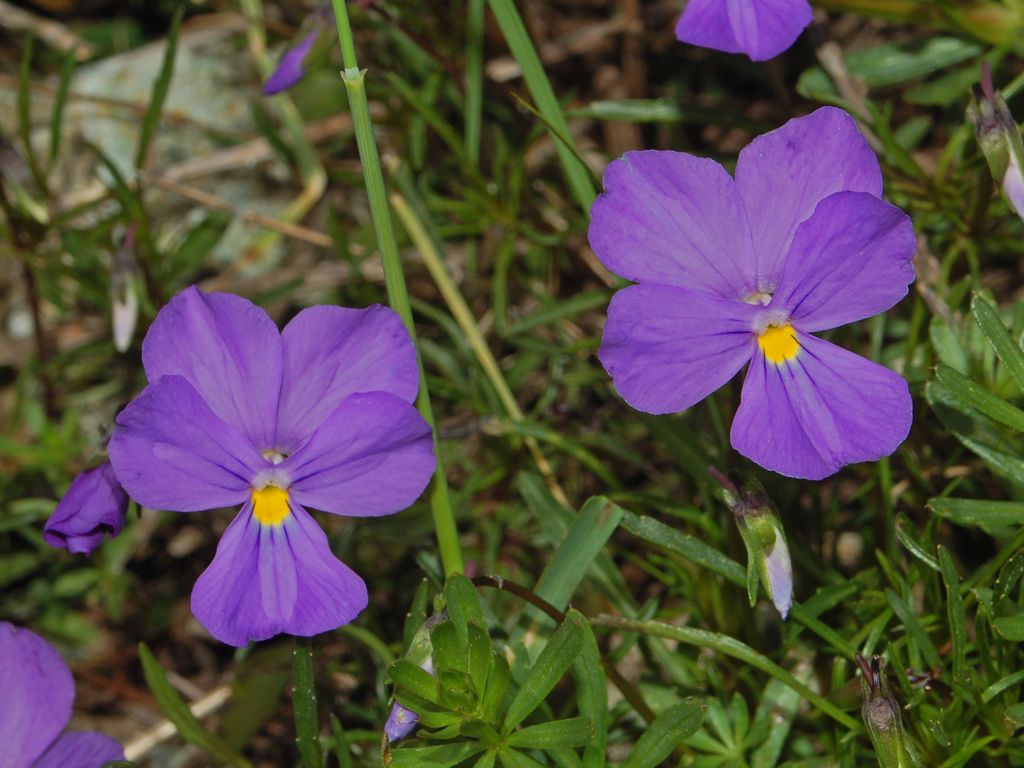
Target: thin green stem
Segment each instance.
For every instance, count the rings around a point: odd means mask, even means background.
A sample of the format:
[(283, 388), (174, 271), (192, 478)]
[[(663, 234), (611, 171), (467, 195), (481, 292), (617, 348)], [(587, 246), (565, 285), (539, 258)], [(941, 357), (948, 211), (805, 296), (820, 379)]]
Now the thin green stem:
[[(467, 338), (469, 344), (508, 414), (514, 422), (524, 423), (526, 418), (508, 384), (469, 307), (448, 271), (442, 257), (422, 222), (407, 201), (398, 194), (392, 194), (391, 203), (402, 224), (421, 256), (458, 325)], [(535, 437), (529, 435), (525, 437), (526, 445), (555, 498), (562, 503), (568, 505), (568, 500)]]
[(606, 615), (600, 615), (589, 620), (593, 626), (601, 626), (674, 640), (700, 648), (710, 648), (748, 664), (778, 680), (799, 694), (824, 713), (851, 730), (859, 730), (858, 721), (812, 690), (790, 673), (740, 641), (727, 636), (689, 627), (680, 627), (653, 620), (635, 620)]
[[(364, 81), (365, 73), (358, 68), (353, 37), (345, 0), (332, 0), (345, 67), (342, 77), (349, 100), (368, 197), (383, 268), (390, 306), (398, 313), (415, 343), (416, 334), (408, 293), (391, 217), (382, 169), (375, 140)], [(437, 465), (431, 496), (431, 509), (443, 568), (446, 574), (463, 571), (463, 562), (436, 430), (422, 359), (418, 353), (419, 377), (419, 394), (417, 405), (422, 415), (432, 428)]]
[(485, 29), (485, 0), (469, 0), (467, 23), (467, 75), (465, 105), (465, 151), (468, 158), (472, 163), (479, 165), (480, 155), (484, 74), (483, 69), (483, 60)]

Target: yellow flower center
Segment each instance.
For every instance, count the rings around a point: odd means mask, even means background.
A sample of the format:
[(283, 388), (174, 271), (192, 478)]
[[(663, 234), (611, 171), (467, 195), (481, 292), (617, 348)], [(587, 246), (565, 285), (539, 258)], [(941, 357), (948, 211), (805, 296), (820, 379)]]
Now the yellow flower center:
[(252, 493), (253, 509), (253, 515), (261, 524), (277, 526), (281, 525), (291, 512), (288, 503), (288, 494), (286, 490), (274, 485), (269, 485), (261, 489), (254, 489)]
[(795, 330), (789, 323), (783, 326), (770, 326), (758, 336), (758, 342), (766, 358), (774, 364), (779, 365), (797, 356), (800, 349)]

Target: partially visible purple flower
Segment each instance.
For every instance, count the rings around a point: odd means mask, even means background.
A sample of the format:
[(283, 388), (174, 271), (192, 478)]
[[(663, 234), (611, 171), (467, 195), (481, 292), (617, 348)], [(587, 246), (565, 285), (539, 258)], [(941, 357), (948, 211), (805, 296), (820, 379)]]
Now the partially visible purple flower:
[(323, 305), (302, 310), (281, 333), (265, 311), (240, 297), (221, 293), (204, 294), (192, 287), (175, 297), (161, 310), (143, 341), (142, 357), (150, 385), (119, 414), (108, 452), (118, 479), (132, 498), (150, 508), (187, 512), (242, 505), (221, 539), (214, 559), (192, 591), (192, 612), (217, 640), (238, 647), (282, 633), (308, 637), (352, 621), (368, 603), (364, 581), (334, 556), (324, 533), (305, 509), (309, 506), (338, 515), (362, 517), (394, 514), (413, 503), (427, 485), (435, 466), (431, 429), (411, 404), (418, 392), (418, 371), (414, 345), (396, 313), (379, 305), (360, 310)]
[(808, 0), (689, 0), (676, 27), (676, 36), (682, 42), (730, 53), (743, 53), (756, 62), (771, 59), (790, 47), (812, 20), (812, 11)]
[(262, 91), (264, 96), (272, 95), (291, 88), (305, 76), (307, 63), (317, 45), (322, 39), (329, 45), (333, 39), (333, 30), (329, 27), (334, 14), (329, 10), (321, 8), (310, 14), (303, 23), (297, 35), (298, 42), (284, 53), (276, 68), (265, 82)]
[[(416, 729), (419, 722), (419, 715), (395, 700), (384, 728), (387, 743), (392, 744), (411, 735)], [(419, 666), (430, 674), (434, 673), (432, 657), (428, 657)]]
[(975, 90), (975, 100), (968, 108), (968, 117), (974, 124), (979, 145), (989, 165), (994, 179), (999, 183), (1006, 198), (1017, 215), (1024, 219), (1024, 138), (1001, 93), (995, 90), (992, 80), (992, 74), (988, 62), (983, 62), (981, 88)]
[(731, 432), (732, 447), (765, 468), (793, 477), (822, 479), (849, 463), (876, 460), (893, 452), (907, 436), (913, 416), (908, 384), (897, 374), (811, 334), (873, 316), (901, 301), (914, 277), (915, 236), (908, 216), (881, 199), (882, 181), (878, 161), (848, 114), (827, 106), (754, 140), (739, 155), (734, 178), (713, 160), (667, 151), (630, 152), (607, 167), (604, 192), (592, 206), (589, 240), (598, 258), (611, 271), (637, 283), (614, 294), (598, 356), (626, 402), (641, 411), (660, 415), (687, 409), (725, 384), (750, 362)]
[(109, 761), (124, 759), (123, 749), (115, 740), (101, 733), (89, 732), (63, 732), (70, 718), (74, 696), (74, 683), (70, 670), (59, 653), (42, 638), (29, 630), (17, 628), (7, 622), (0, 622), (0, 745), (0, 768), (99, 768)]
[(53, 547), (64, 548), (73, 553), (90, 554), (101, 542), (106, 534), (113, 538), (118, 536), (123, 527), (129, 501), (128, 496), (118, 482), (111, 464), (106, 462), (96, 468), (83, 472), (76, 477), (44, 526), (44, 540)]

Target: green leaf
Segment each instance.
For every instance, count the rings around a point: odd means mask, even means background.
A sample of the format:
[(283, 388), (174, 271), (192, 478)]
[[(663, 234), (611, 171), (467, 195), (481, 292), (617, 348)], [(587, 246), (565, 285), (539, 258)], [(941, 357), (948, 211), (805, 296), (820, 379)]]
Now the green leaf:
[(1018, 432), (1024, 432), (1024, 411), (1010, 404), (948, 366), (941, 364), (936, 368), (937, 379), (956, 400), (965, 406), (973, 408)]
[(463, 648), (468, 644), (468, 622), (474, 620), (485, 623), (478, 593), (471, 581), (460, 574), (453, 574), (448, 577), (444, 589), (447, 610), (459, 640)]
[(622, 526), (642, 539), (662, 548), (667, 549), (722, 576), (738, 586), (744, 586), (746, 582), (745, 570), (740, 564), (696, 538), (682, 533), (652, 518), (645, 516), (638, 516), (626, 511), (623, 517)]
[(928, 501), (928, 507), (938, 515), (955, 523), (967, 526), (979, 526), (990, 531), (1008, 526), (1024, 524), (1024, 502), (978, 500), (951, 498), (933, 498)]
[[(929, 74), (977, 56), (983, 52), (982, 46), (952, 37), (931, 37), (894, 44), (886, 44), (851, 52), (843, 58), (846, 69), (852, 77), (864, 81), (871, 89), (897, 84)], [(831, 102), (840, 96), (832, 81), (821, 67), (812, 67), (801, 75), (797, 84), (797, 91), (808, 98)]]
[(389, 764), (393, 768), (450, 768), (472, 757), (485, 749), (485, 745), (475, 741), (445, 744), (436, 746), (397, 748), (390, 752), (390, 763), (385, 759), (385, 765)]
[(641, 736), (621, 768), (654, 768), (667, 758), (682, 741), (696, 733), (703, 720), (703, 708), (697, 701), (688, 700), (679, 703), (662, 712)]
[(585, 620), (577, 611), (571, 611), (549, 640), (510, 703), (504, 719), (503, 730), (507, 734), (539, 706), (576, 658), (580, 651), (583, 635), (582, 626)]
[(935, 647), (924, 628), (910, 607), (891, 589), (886, 589), (885, 594), (887, 602), (906, 629), (911, 643), (920, 651), (929, 667), (933, 669), (938, 669), (942, 667), (941, 660)]
[(414, 663), (403, 658), (395, 661), (388, 669), (388, 675), (396, 685), (401, 686), (422, 699), (436, 704), (438, 700), (438, 682), (435, 677)]
[(543, 764), (523, 753), (513, 749), (506, 747), (498, 750), (498, 757), (505, 768), (544, 768)]
[(338, 764), (338, 768), (353, 768), (351, 752), (347, 737), (338, 718), (332, 713), (330, 716), (330, 723), (333, 740), (333, 751)]
[(895, 531), (897, 538), (906, 549), (919, 560), (933, 570), (939, 571), (939, 565), (935, 558), (931, 555), (913, 538), (912, 533), (913, 526), (909, 519), (904, 514), (900, 513), (896, 518), (895, 523)]
[(430, 631), (433, 662), (437, 671), (457, 670), (461, 672), (467, 671), (467, 652), (468, 636), (466, 643), (460, 642), (454, 621), (444, 621), (434, 626)]
[(484, 694), (478, 708), (483, 718), (490, 722), (496, 722), (498, 715), (498, 709), (507, 690), (511, 679), (511, 672), (508, 661), (504, 655), (495, 651), (491, 653), (494, 663), (489, 676)]
[(936, 550), (947, 597), (947, 613), (951, 633), (953, 657), (953, 679), (958, 682), (963, 682), (966, 665), (967, 631), (965, 610), (960, 592), (960, 579), (952, 557), (947, 548), (940, 546)]
[(534, 590), (537, 594), (560, 610), (564, 610), (585, 575), (591, 563), (617, 528), (625, 511), (601, 495), (590, 499), (584, 504), (568, 533), (542, 573)]
[(164, 106), (173, 74), (178, 40), (185, 7), (179, 6), (173, 17), (166, 38), (164, 55), (160, 71), (154, 83), (146, 113), (143, 118), (136, 154), (135, 164), (136, 168), (143, 168), (147, 158), (148, 151)]
[(507, 736), (505, 743), (511, 746), (532, 749), (548, 750), (557, 748), (586, 746), (594, 739), (594, 723), (588, 718), (579, 717), (570, 719), (550, 721), (526, 727)]
[(491, 640), (487, 630), (477, 623), (473, 622), (468, 625), (469, 637), (467, 660), (467, 669), (475, 691), (480, 696), (484, 692), (494, 664), (494, 658)]
[(202, 220), (186, 234), (172, 254), (167, 257), (162, 264), (162, 271), (167, 279), (180, 279), (189, 276), (200, 269), (206, 262), (215, 247), (224, 235), (232, 221), (232, 217), (223, 211), (209, 211)]
[(1024, 354), (1018, 342), (1012, 338), (995, 310), (984, 298), (976, 294), (972, 299), (971, 310), (980, 329), (1013, 380), (1019, 389), (1024, 393)]
[(993, 622), (993, 626), (1000, 635), (1007, 640), (1014, 642), (1024, 642), (1024, 611), (1013, 615), (995, 618)]
[(524, 79), (545, 122), (549, 126), (559, 158), (577, 202), (583, 211), (589, 211), (597, 192), (589, 170), (580, 160), (577, 151), (563, 143), (563, 138), (571, 142), (571, 134), (560, 104), (548, 78), (546, 72), (513, 0), (489, 0), (489, 5), (511, 51), (522, 70)]
[(292, 706), (296, 730), (296, 741), (298, 749), (306, 768), (323, 768), (323, 759), (319, 742), (319, 720), (315, 684), (315, 675), (312, 650), (308, 640), (296, 640), (292, 668), (293, 692)]
[(1020, 702), (1009, 707), (1005, 710), (1004, 717), (1011, 723), (1014, 728), (1019, 728), (1024, 726), (1024, 702)]
[(167, 679), (165, 672), (150, 651), (145, 643), (139, 643), (139, 655), (147, 685), (167, 719), (174, 724), (179, 734), (184, 740), (201, 748), (218, 762), (239, 768), (252, 768), (250, 762), (232, 750), (219, 738), (205, 729), (192, 713)]
[(605, 763), (608, 721), (607, 682), (595, 636), (589, 624), (585, 621), (581, 626), (583, 635), (579, 655), (573, 662), (572, 673), (577, 688), (577, 703), (580, 716), (588, 719), (594, 726), (594, 740), (583, 752), (583, 768), (602, 768)]
[(62, 64), (61, 73), (50, 121), (50, 144), (47, 168), (48, 172), (58, 156), (62, 135), (63, 117), (69, 91), (70, 82), (77, 63), (76, 52), (70, 49), (66, 54)]

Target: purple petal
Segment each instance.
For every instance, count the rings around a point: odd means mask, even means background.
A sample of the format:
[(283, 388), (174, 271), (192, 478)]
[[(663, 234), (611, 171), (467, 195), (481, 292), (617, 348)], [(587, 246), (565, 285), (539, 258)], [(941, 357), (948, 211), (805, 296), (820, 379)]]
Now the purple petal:
[(98, 467), (79, 474), (53, 512), (44, 527), (44, 540), (53, 547), (65, 548), (74, 553), (90, 554), (101, 542), (105, 534), (116, 537), (123, 527), (128, 505), (128, 497), (118, 481), (110, 463), (106, 462)]
[(1020, 218), (1024, 220), (1024, 175), (1015, 153), (1011, 148), (1009, 163), (1002, 184), (1003, 190), (1011, 206)]
[(293, 453), (348, 396), (357, 392), (381, 391), (390, 393), (407, 402), (414, 401), (418, 390), (418, 369), (414, 345), (399, 316), (390, 309), (377, 305), (362, 310), (332, 306), (317, 306), (303, 310), (285, 328), (282, 334), (285, 365), (285, 374), (279, 407), (276, 445), (284, 453)]
[(17, 628), (7, 622), (0, 622), (0, 724), (0, 765), (16, 768), (27, 768), (58, 736), (69, 720), (74, 696), (74, 683), (70, 670), (59, 653), (40, 636), (28, 630)]
[(236, 505), (248, 498), (252, 479), (270, 466), (240, 431), (215, 415), (188, 381), (179, 376), (165, 376), (149, 386), (118, 415), (108, 450), (117, 478), (130, 496), (143, 505), (151, 508), (186, 512)]
[(790, 47), (802, 31), (812, 21), (812, 10), (807, 0), (689, 0), (676, 28), (676, 36), (680, 41), (730, 53), (746, 53), (752, 60), (761, 61), (773, 58)]
[(712, 160), (670, 151), (631, 151), (609, 165), (604, 177), (605, 191), (592, 206), (589, 233), (590, 244), (600, 261), (611, 271), (634, 282), (676, 285), (731, 299), (742, 299), (756, 292), (756, 264), (744, 208), (736, 184), (723, 167)]
[(419, 720), (418, 714), (407, 708), (395, 700), (384, 727), (385, 734), (389, 743), (393, 744), (409, 736), (417, 727)]
[(882, 177), (877, 159), (851, 117), (843, 111), (832, 107), (822, 107), (806, 117), (792, 119), (780, 128), (757, 138), (741, 151), (736, 168), (736, 179), (746, 210), (757, 254), (759, 290), (772, 292), (778, 281), (784, 260), (799, 224), (809, 218), (820, 201), (838, 191), (859, 191), (881, 197)]
[(239, 647), (283, 633), (301, 636), (310, 636), (334, 629), (353, 620), (366, 606), (368, 599), (364, 580), (333, 556), (324, 532), (301, 506), (292, 502), (289, 514), (280, 525), (262, 524), (253, 516), (251, 503), (246, 503), (223, 535), (213, 561), (196, 583), (192, 593), (192, 610), (196, 617), (218, 641)]
[(676, 37), (682, 42), (689, 44), (730, 53), (738, 53), (743, 52), (731, 24), (725, 0), (688, 0), (675, 29)]
[(750, 358), (756, 346), (752, 323), (760, 307), (664, 285), (634, 285), (617, 292), (611, 302), (599, 356), (619, 392), (629, 405), (644, 412), (660, 414), (680, 411), (698, 402), (730, 380)]
[(100, 768), (109, 761), (125, 760), (122, 746), (114, 739), (104, 734), (95, 732), (64, 732), (31, 768)]
[(304, 64), (309, 53), (320, 32), (320, 28), (315, 26), (298, 44), (287, 51), (282, 57), (277, 67), (263, 85), (262, 92), (264, 96), (276, 94), (293, 86), (305, 75)]
[(283, 361), (281, 339), (276, 326), (265, 311), (239, 296), (219, 293), (204, 294), (192, 286), (174, 297), (160, 312), (146, 335), (142, 351), (144, 364), (150, 384), (165, 375), (179, 375), (188, 380), (217, 416), (241, 430), (260, 451), (273, 449)]
[(345, 516), (378, 516), (396, 513), (413, 503), (428, 484), (436, 465), (431, 429), (413, 406), (389, 393), (376, 392), (352, 395), (341, 404), (302, 447), (279, 467), (291, 480), (290, 494), (299, 504)]
[(800, 225), (795, 235), (771, 306), (786, 308), (800, 330), (813, 332), (832, 328), (872, 316), (893, 306), (908, 294), (908, 286), (914, 279), (913, 261), (916, 245), (912, 221), (900, 209), (866, 193), (842, 192), (828, 197), (819, 204), (811, 218)]
[(758, 348), (744, 383), (741, 404), (732, 424), (731, 441), (734, 449), (767, 469), (792, 477), (820, 480), (832, 474), (846, 464), (876, 460), (892, 453), (908, 435), (912, 418), (912, 403), (907, 383), (895, 373), (875, 363), (811, 335), (798, 333), (799, 354), (783, 364), (770, 363)]

